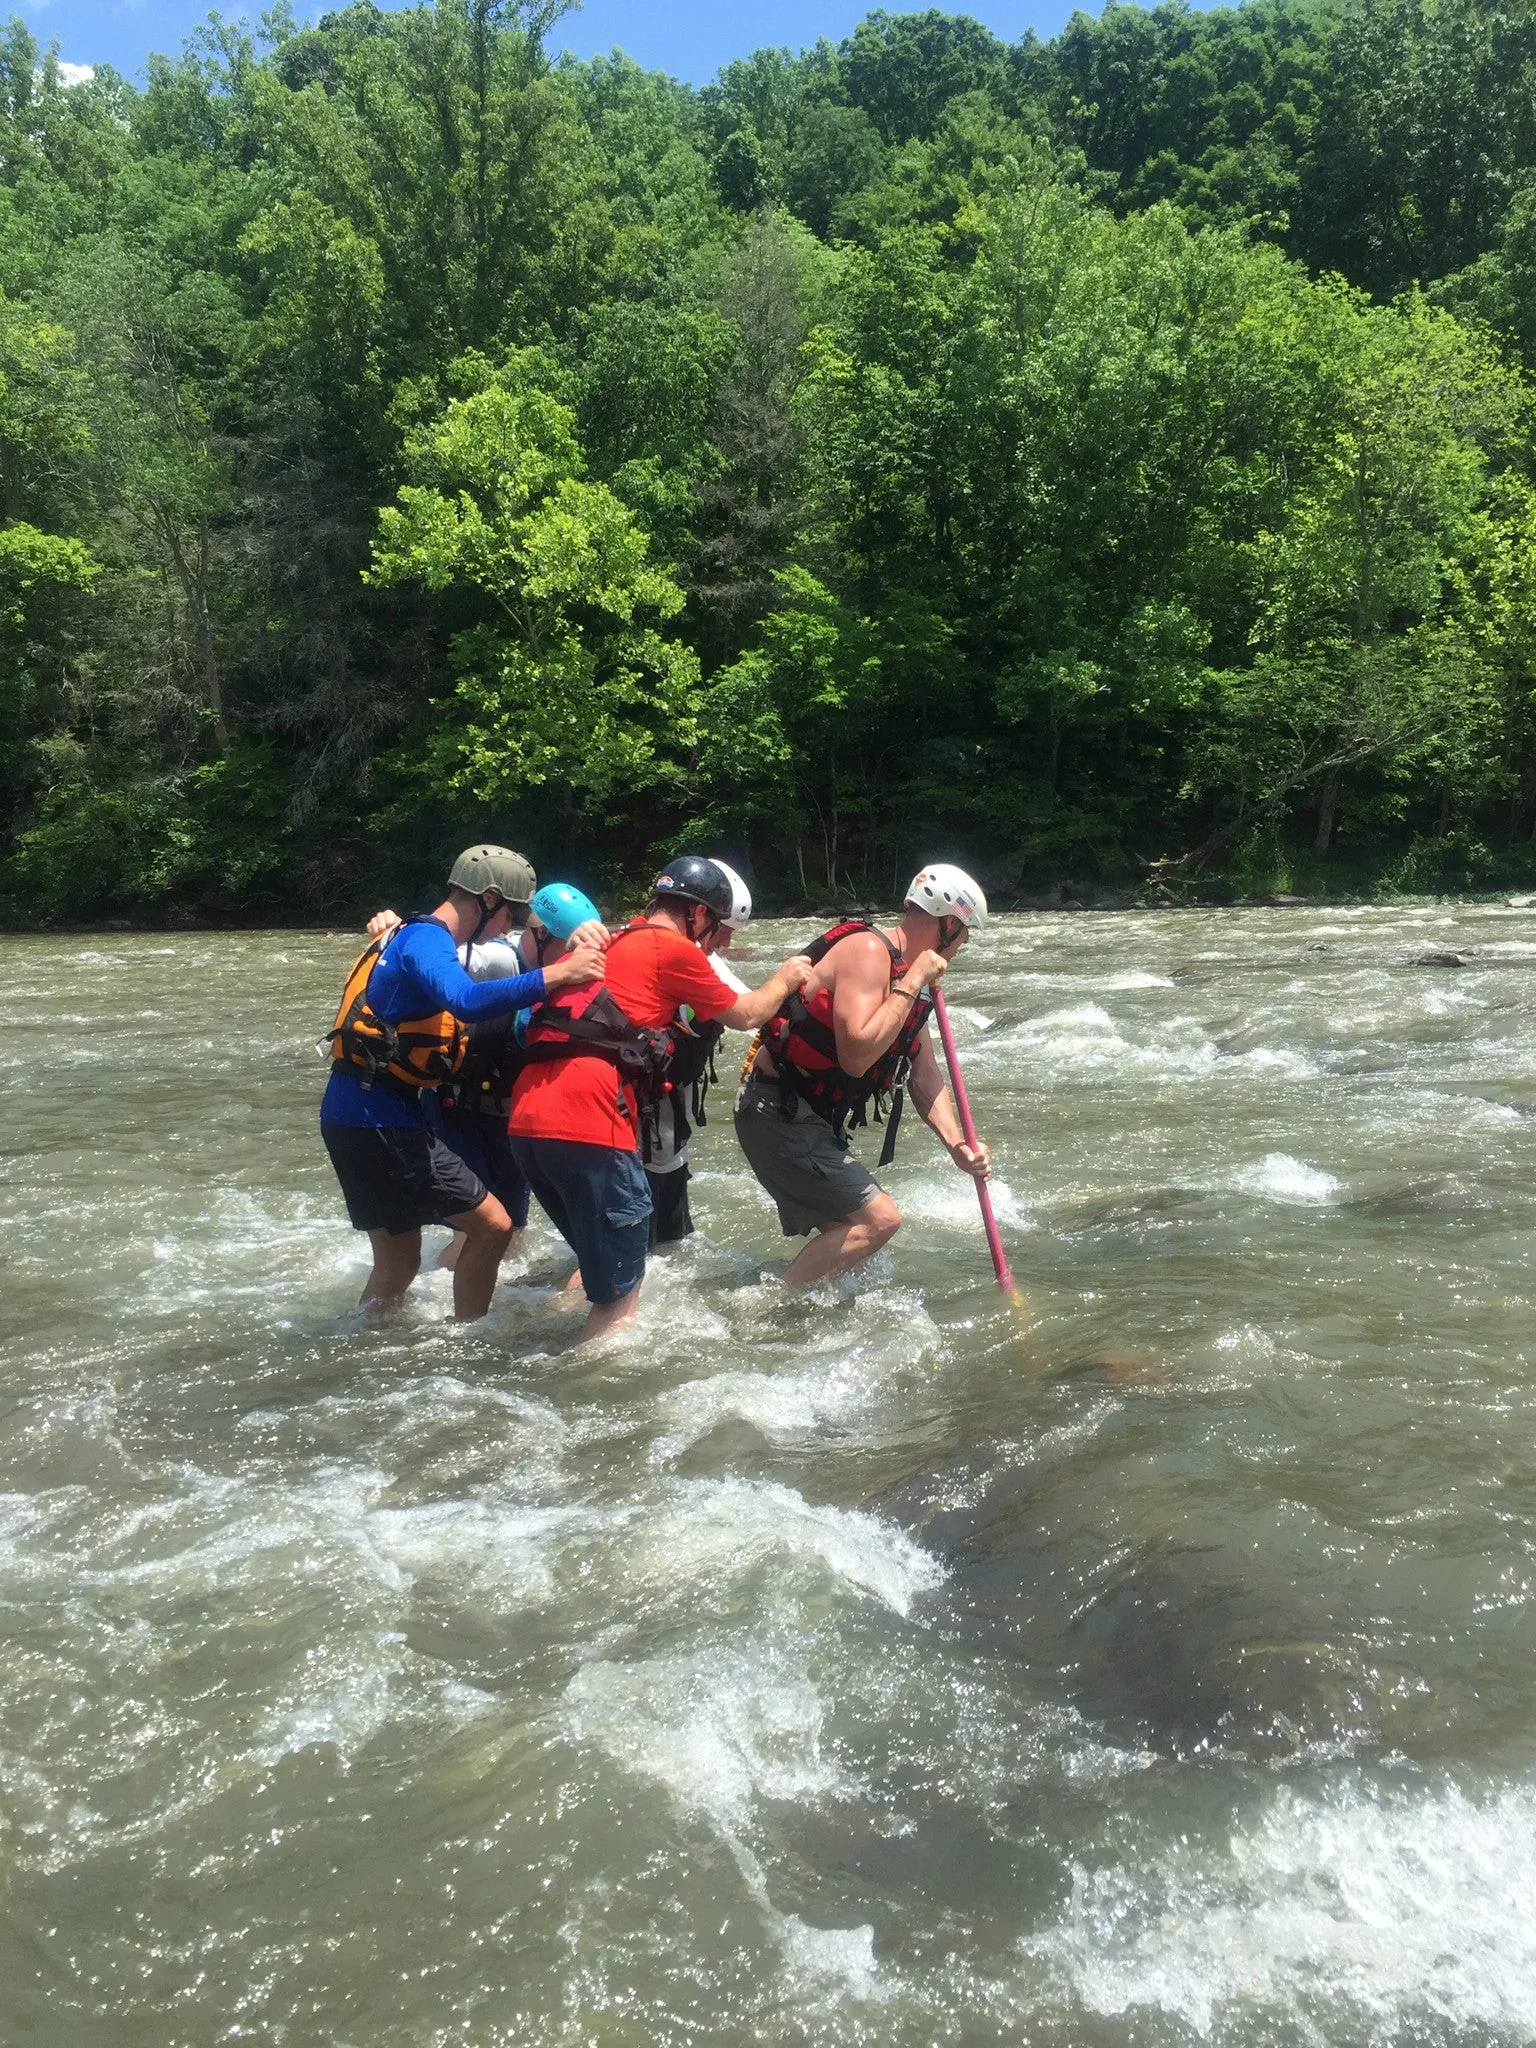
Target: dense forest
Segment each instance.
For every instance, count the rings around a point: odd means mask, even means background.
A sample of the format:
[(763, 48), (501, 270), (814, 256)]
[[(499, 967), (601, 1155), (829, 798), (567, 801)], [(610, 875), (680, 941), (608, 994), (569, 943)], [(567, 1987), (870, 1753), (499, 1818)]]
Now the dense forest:
[(105, 70), (72, 85), (17, 21), (0, 42), (0, 906), (6, 922), (335, 916), (383, 896), (416, 901), (467, 837), (491, 835), (610, 895), (671, 849), (708, 845), (737, 861), (769, 904), (883, 899), (921, 857), (961, 858), (1005, 901), (1067, 893), (1482, 888), (1536, 879), (1536, 481), (1529, 374), (1536, 365), (1536, 0), (1253, 0), (1235, 10), (1119, 6), (1010, 46), (962, 15), (872, 13), (843, 44), (746, 56), (700, 90), (613, 58), (549, 60), (559, 0), (445, 0), (392, 13), (361, 0), (301, 31), (279, 7), (256, 39), (217, 20), (136, 87)]

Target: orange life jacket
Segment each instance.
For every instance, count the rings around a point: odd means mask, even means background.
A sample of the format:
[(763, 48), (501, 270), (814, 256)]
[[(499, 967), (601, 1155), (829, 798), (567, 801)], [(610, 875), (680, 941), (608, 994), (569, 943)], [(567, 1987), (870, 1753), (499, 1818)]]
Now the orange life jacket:
[[(425, 1017), (391, 1023), (379, 1017), (368, 1003), (368, 984), (394, 931), (370, 942), (350, 969), (330, 1035), (333, 1070), (362, 1072), (365, 1089), (381, 1076), (414, 1091), (446, 1081), (461, 1066), (468, 1043), (468, 1028), (446, 1009)], [(406, 924), (433, 920), (418, 917), (405, 920)]]
[[(757, 1042), (771, 1053), (789, 1114), (796, 1094), (843, 1139), (847, 1126), (864, 1127), (872, 1108), (876, 1122), (889, 1102), (889, 1124), (879, 1163), (884, 1166), (892, 1161), (910, 1061), (933, 1006), (926, 994), (912, 1003), (894, 1042), (863, 1075), (853, 1076), (838, 1066), (831, 989), (823, 988), (808, 998), (797, 989), (762, 1028)], [(888, 938), (866, 919), (850, 918), (828, 930), (803, 949), (815, 964), (844, 939), (865, 931), (875, 934), (889, 953), (892, 985), (907, 969), (906, 959)]]

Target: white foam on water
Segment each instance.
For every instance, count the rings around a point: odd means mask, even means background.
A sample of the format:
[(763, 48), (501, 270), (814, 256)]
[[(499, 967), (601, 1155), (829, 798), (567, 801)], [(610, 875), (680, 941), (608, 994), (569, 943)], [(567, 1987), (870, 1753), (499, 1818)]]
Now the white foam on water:
[(807, 1923), (795, 1914), (777, 1916), (791, 1992), (812, 1993), (830, 1989), (863, 2002), (884, 2002), (891, 1997), (894, 1987), (881, 1976), (873, 1952), (874, 1929), (870, 1924), (846, 1929), (821, 1929)]
[(1224, 1332), (1213, 1341), (1211, 1349), (1226, 1359), (1257, 1364), (1270, 1364), (1276, 1356), (1276, 1345), (1269, 1333), (1252, 1324)]
[(492, 1697), (432, 1675), (411, 1655), (402, 1632), (382, 1629), (368, 1632), (360, 1639), (318, 1643), (309, 1650), (293, 1684), (269, 1708), (262, 1720), (253, 1753), (240, 1762), (271, 1765), (283, 1757), (315, 1746), (331, 1747), (344, 1768), (350, 1767), (366, 1745), (392, 1721), (440, 1718), (463, 1722), (491, 1707)]
[(571, 1484), (566, 1462), (581, 1432), (578, 1424), (560, 1414), (549, 1401), (484, 1381), (474, 1382), (447, 1372), (420, 1374), (362, 1392), (323, 1396), (302, 1409), (251, 1409), (238, 1422), (241, 1432), (300, 1444), (345, 1442), (354, 1455), (395, 1470), (407, 1465), (418, 1478), (427, 1464), (447, 1488), (460, 1485), (466, 1467), (479, 1471), (494, 1466), (494, 1493), (528, 1503), (564, 1493)]
[(1042, 993), (1050, 991), (1115, 994), (1174, 988), (1178, 985), (1173, 978), (1142, 969), (1100, 971), (1026, 970), (1010, 977), (1010, 983), (1031, 988)]
[(1185, 1017), (1164, 1020), (1157, 1038), (1145, 1043), (1129, 1038), (1108, 1011), (1092, 1002), (1048, 1012), (989, 1035), (977, 1049), (977, 1063), (1026, 1062), (1063, 1077), (1096, 1076), (1111, 1069), (1117, 1076), (1172, 1083), (1264, 1074), (1300, 1079), (1314, 1077), (1318, 1070), (1308, 1056), (1288, 1048), (1258, 1047), (1226, 1054), (1196, 1019)]
[(695, 1652), (631, 1663), (594, 1662), (577, 1671), (565, 1690), (564, 1715), (572, 1737), (595, 1746), (625, 1769), (662, 1787), (681, 1810), (739, 1840), (761, 1800), (808, 1805), (856, 1797), (861, 1789), (823, 1748), (824, 1705), (803, 1669), (768, 1649), (752, 1653), (716, 1645)]
[(1243, 1053), (1227, 1056), (1232, 1059), (1244, 1063), (1251, 1072), (1314, 1075), (1316, 1070), (1312, 1063), (1301, 1056), (1286, 1050), (1263, 1047), (1255, 1047)]
[(994, 1018), (976, 1007), (948, 1004), (947, 1013), (954, 1028), (957, 1040), (964, 1040), (967, 1036), (978, 1035), (992, 1028)]
[(277, 1209), (241, 1189), (210, 1190), (207, 1198), (215, 1213), (152, 1239), (153, 1267), (140, 1276), (126, 1307), (131, 1314), (154, 1316), (241, 1301), (269, 1305), (320, 1282), (331, 1286), (354, 1279), (359, 1291), (368, 1266), (367, 1243), (325, 1207), (295, 1202)]
[[(491, 1698), (411, 1650), (402, 1631), (416, 1574), (429, 1570), (470, 1580), (487, 1604), (513, 1605), (537, 1596), (546, 1582), (536, 1539), (559, 1518), (513, 1507), (492, 1514), (473, 1501), (417, 1510), (380, 1508), (389, 1474), (365, 1467), (324, 1467), (291, 1484), (179, 1469), (174, 1490), (101, 1512), (88, 1489), (68, 1487), (15, 1506), (0, 1527), (0, 1598), (23, 1587), (33, 1608), (51, 1615), (57, 1648), (8, 1670), (7, 1704), (31, 1697), (39, 1722), (26, 1759), (14, 1759), (0, 1784), (0, 1807), (49, 1816), (37, 1857), (52, 1869), (111, 1844), (152, 1837), (288, 1753), (328, 1744), (346, 1767), (386, 1725), (406, 1721), (458, 1725), (487, 1710)], [(269, 1649), (259, 1674), (237, 1656), (238, 1683), (212, 1686), (198, 1672), (210, 1612), (220, 1613), (233, 1644), (252, 1626)], [(157, 1781), (153, 1801), (124, 1795), (147, 1772)]]
[(652, 1463), (668, 1463), (724, 1421), (736, 1417), (749, 1423), (773, 1444), (795, 1443), (831, 1430), (858, 1431), (885, 1400), (888, 1383), (931, 1361), (942, 1347), (942, 1334), (916, 1294), (901, 1289), (855, 1296), (850, 1305), (856, 1326), (851, 1342), (845, 1329), (818, 1332), (810, 1347), (803, 1341), (785, 1352), (785, 1368), (777, 1371), (732, 1369), (683, 1383), (660, 1396), (656, 1407), (664, 1428), (650, 1452)]
[(1474, 992), (1458, 987), (1430, 986), (1423, 991), (1418, 1006), (1422, 1015), (1432, 1019), (1443, 1018), (1470, 1007), (1482, 1010), (1488, 1006)]
[(1294, 2027), (1301, 2039), (1355, 2048), (1364, 2042), (1397, 2040), (1405, 2028), (1434, 2021), (1481, 2038), (1527, 2042), (1536, 2030), (1536, 1788), (1519, 1783), (1474, 1799), (1450, 1783), (1427, 1789), (1382, 1789), (1356, 1777), (1316, 1797), (1282, 1789), (1256, 1820), (1236, 1827), (1224, 1855), (1175, 1844), (1158, 1858), (1097, 1868), (1074, 1865), (1071, 1898), (1059, 1925), (1020, 1943), (1025, 1953), (1045, 1964), (1057, 1994), (1100, 2016), (1150, 2009), (1178, 2018), (1201, 2038), (1251, 2038), (1255, 2016)]
[(1288, 1206), (1329, 1206), (1337, 1200), (1343, 1185), (1336, 1176), (1284, 1153), (1273, 1152), (1257, 1163), (1233, 1172), (1228, 1183), (1235, 1190)]
[[(900, 1182), (894, 1189), (906, 1221), (954, 1226), (974, 1234), (977, 1230), (978, 1204), (974, 1183), (951, 1167), (936, 1171), (924, 1171), (918, 1179)], [(987, 1183), (994, 1212), (1000, 1224), (1015, 1231), (1033, 1230), (1035, 1221), (1008, 1183), (994, 1174)]]
[(501, 1613), (550, 1600), (556, 1591), (556, 1565), (564, 1538), (578, 1529), (590, 1529), (595, 1518), (609, 1526), (614, 1515), (597, 1517), (579, 1508), (516, 1508), (479, 1499), (434, 1502), (412, 1507), (375, 1510), (363, 1525), (379, 1553), (415, 1580), (427, 1578), (447, 1580), (456, 1598)]
[(714, 1647), (693, 1653), (629, 1664), (593, 1663), (577, 1672), (564, 1693), (564, 1721), (573, 1739), (592, 1745), (628, 1772), (660, 1786), (683, 1814), (710, 1827), (729, 1850), (750, 1894), (782, 1946), (786, 1992), (799, 2004), (843, 1996), (870, 2002), (890, 1995), (874, 1960), (872, 1927), (819, 1928), (773, 1907), (763, 1864), (750, 1843), (758, 1806), (779, 1801), (809, 1807), (861, 1798), (864, 1789), (824, 1750), (822, 1700), (803, 1670), (775, 1650), (745, 1651)]
[(946, 1577), (942, 1565), (896, 1526), (864, 1511), (812, 1505), (791, 1488), (773, 1483), (728, 1479), (694, 1482), (640, 1519), (634, 1539), (627, 1547), (627, 1570), (658, 1583), (696, 1585), (776, 1565), (781, 1574), (791, 1565), (814, 1569), (906, 1616), (916, 1595), (933, 1589)]

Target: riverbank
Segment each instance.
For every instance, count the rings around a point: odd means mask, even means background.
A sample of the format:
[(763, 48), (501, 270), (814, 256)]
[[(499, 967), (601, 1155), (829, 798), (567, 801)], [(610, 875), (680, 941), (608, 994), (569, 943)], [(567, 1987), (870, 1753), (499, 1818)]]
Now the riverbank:
[[(1536, 890), (1405, 894), (1302, 894), (1283, 892), (1242, 895), (1148, 888), (1139, 892), (1063, 889), (1042, 894), (1005, 896), (992, 901), (992, 914), (1041, 916), (1087, 912), (1144, 914), (1162, 911), (1194, 912), (1267, 909), (1310, 910), (1536, 908)], [(129, 934), (195, 934), (260, 932), (355, 936), (377, 904), (369, 904), (349, 923), (332, 918), (308, 920), (216, 919), (170, 916), (162, 920), (113, 919), (34, 926), (0, 922), (0, 936), (71, 937)], [(768, 906), (762, 918), (797, 924), (848, 915), (856, 900), (848, 896), (835, 901), (813, 900)], [(900, 905), (893, 901), (856, 904), (861, 913), (879, 919), (898, 917)], [(606, 900), (602, 906), (610, 916), (628, 915), (644, 891), (639, 885), (624, 904)]]

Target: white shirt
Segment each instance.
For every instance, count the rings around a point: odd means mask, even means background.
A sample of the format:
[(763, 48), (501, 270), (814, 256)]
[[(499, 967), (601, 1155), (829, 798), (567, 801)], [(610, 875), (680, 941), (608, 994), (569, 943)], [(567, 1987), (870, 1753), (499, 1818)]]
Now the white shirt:
[(471, 978), (478, 982), (514, 977), (528, 971), (522, 960), (517, 943), (508, 937), (459, 948), (460, 957)]

